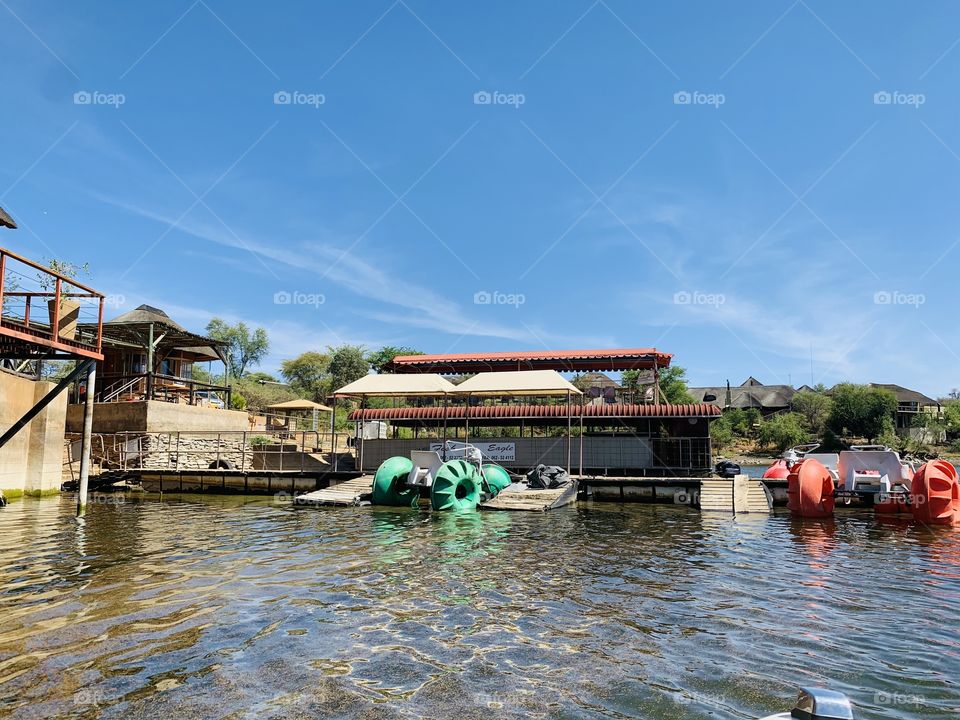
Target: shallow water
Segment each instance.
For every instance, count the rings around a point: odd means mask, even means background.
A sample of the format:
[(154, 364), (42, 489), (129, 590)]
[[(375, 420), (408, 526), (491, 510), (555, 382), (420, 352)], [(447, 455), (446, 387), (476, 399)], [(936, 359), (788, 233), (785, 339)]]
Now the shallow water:
[(545, 513), (489, 513), (458, 515), (387, 509), (297, 509), (268, 499), (187, 496), (139, 499), (118, 503), (99, 495), (84, 521), (74, 519), (72, 497), (17, 501), (0, 513), (0, 716), (270, 718), (279, 717), (408, 718), (414, 717), (751, 718), (789, 708), (797, 685), (825, 683), (851, 695), (862, 718), (949, 718), (960, 712), (960, 532), (880, 523), (870, 514), (842, 516), (832, 523), (798, 523), (785, 516), (735, 519), (666, 506), (591, 504)]

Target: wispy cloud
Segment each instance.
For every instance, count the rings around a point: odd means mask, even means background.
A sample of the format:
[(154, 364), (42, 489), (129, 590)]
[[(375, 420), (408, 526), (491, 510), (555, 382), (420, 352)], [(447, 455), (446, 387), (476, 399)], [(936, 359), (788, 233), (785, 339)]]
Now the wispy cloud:
[[(434, 330), (458, 336), (494, 337), (530, 343), (529, 333), (481, 318), (470, 317), (459, 304), (413, 281), (397, 282), (396, 277), (382, 268), (367, 261), (354, 252), (344, 255), (341, 248), (328, 243), (304, 241), (293, 245), (275, 241), (269, 244), (225, 230), (218, 224), (202, 222), (189, 216), (176, 223), (179, 230), (196, 238), (224, 247), (253, 253), (262, 260), (282, 265), (286, 274), (294, 270), (299, 278), (308, 273), (314, 282), (319, 278), (333, 283), (360, 297), (396, 308), (403, 312), (379, 312), (359, 311), (362, 315), (386, 323)], [(168, 226), (176, 222), (172, 215), (104, 195), (96, 195), (97, 199), (136, 215)]]

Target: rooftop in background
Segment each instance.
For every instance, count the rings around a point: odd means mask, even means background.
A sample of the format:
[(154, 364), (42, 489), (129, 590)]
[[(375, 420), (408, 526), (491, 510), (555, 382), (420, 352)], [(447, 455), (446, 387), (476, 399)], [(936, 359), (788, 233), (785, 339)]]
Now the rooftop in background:
[(0, 227), (5, 227), (11, 229), (17, 229), (17, 225), (11, 216), (0, 206)]
[(888, 390), (894, 393), (899, 404), (915, 404), (920, 407), (927, 406), (940, 406), (937, 401), (917, 391), (894, 384), (871, 383), (870, 387)]
[[(765, 412), (772, 412), (786, 409), (791, 406), (793, 397), (796, 391), (789, 385), (765, 385), (752, 377), (750, 377), (740, 385), (730, 387), (730, 400), (729, 407), (742, 409), (755, 408)], [(727, 386), (716, 386), (714, 387), (691, 387), (687, 390), (696, 402), (705, 402), (714, 403), (722, 407), (727, 406)]]
[(105, 348), (146, 348), (149, 342), (150, 327), (153, 326), (155, 350), (159, 353), (177, 350), (189, 353), (197, 360), (224, 360), (222, 350), (228, 343), (190, 332), (171, 318), (163, 310), (147, 305), (140, 306), (103, 323), (103, 344)]
[(561, 372), (620, 371), (669, 367), (673, 355), (651, 348), (631, 349), (500, 352), (494, 353), (417, 355), (397, 356), (386, 368), (392, 373), (438, 373), (448, 375), (498, 371), (539, 370), (555, 370)]

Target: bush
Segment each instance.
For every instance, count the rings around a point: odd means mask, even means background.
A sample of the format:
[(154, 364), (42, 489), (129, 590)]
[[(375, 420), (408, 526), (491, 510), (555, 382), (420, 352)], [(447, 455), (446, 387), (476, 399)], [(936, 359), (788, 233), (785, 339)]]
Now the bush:
[(783, 413), (772, 417), (761, 424), (758, 439), (761, 446), (779, 453), (793, 446), (809, 441), (809, 436), (803, 425), (803, 416), (797, 413)]
[(859, 438), (867, 438), (871, 441), (893, 431), (897, 402), (893, 393), (887, 390), (868, 386), (845, 383), (836, 386), (832, 392), (832, 405), (827, 423), (828, 428), (839, 436)]
[(231, 409), (240, 411), (245, 410), (247, 406), (247, 402), (244, 396), (237, 392), (233, 392), (231, 396), (231, 400), (230, 405)]
[(252, 446), (257, 447), (264, 446), (271, 443), (271, 439), (265, 436), (259, 435), (250, 438), (249, 443)]
[(715, 449), (719, 450), (731, 443), (733, 439), (733, 430), (729, 418), (725, 415), (710, 423), (710, 436)]

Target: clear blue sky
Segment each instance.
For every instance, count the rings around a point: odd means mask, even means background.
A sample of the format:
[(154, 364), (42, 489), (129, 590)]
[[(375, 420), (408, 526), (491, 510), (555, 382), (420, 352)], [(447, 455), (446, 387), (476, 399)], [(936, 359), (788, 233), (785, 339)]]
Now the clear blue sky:
[(694, 384), (738, 383), (751, 374), (768, 383), (899, 382), (938, 396), (960, 384), (960, 333), (955, 275), (960, 256), (957, 193), (960, 176), (960, 5), (954, 2), (853, 2), (797, 1), (640, 3), (621, 0), (463, 3), (414, 0), (351, 2), (180, 0), (151, 4), (102, 1), (0, 0), (2, 105), (0, 112), (0, 201), (23, 226), (0, 236), (2, 244), (31, 256), (91, 262), (92, 284), (124, 301), (113, 313), (147, 302), (197, 330), (213, 315), (266, 326), (274, 343), (267, 371), (285, 357), (339, 343), (403, 344), (434, 352), (653, 345), (674, 354)]

